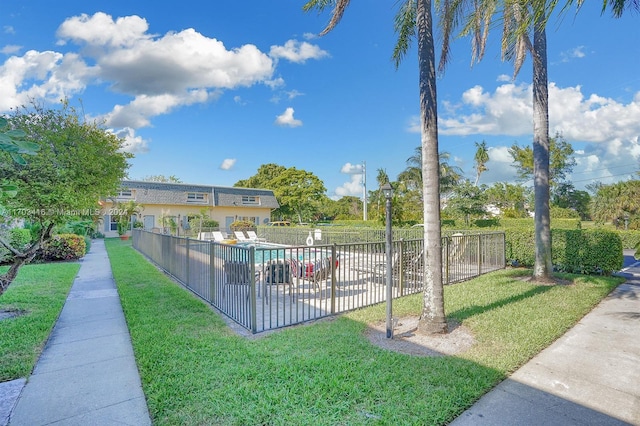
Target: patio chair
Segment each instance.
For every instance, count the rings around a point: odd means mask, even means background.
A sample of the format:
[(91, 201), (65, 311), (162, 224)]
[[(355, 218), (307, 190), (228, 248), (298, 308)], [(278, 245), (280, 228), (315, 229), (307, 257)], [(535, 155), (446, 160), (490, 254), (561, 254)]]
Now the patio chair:
[(225, 240), (225, 238), (222, 233), (221, 231), (212, 231), (211, 234), (213, 241), (220, 243)]
[(289, 293), (291, 296), (294, 282), (290, 262), (282, 259), (268, 261), (264, 270), (266, 283), (276, 285), (281, 284), (285, 284), (289, 285)]
[(213, 239), (212, 233), (210, 232), (199, 232), (197, 238), (198, 240), (209, 241)]
[[(294, 259), (289, 259), (290, 270), (293, 277), (308, 281), (314, 285), (316, 291), (320, 289), (320, 283), (325, 280), (331, 277), (333, 259), (330, 257), (325, 257), (312, 262), (304, 262)], [(336, 259), (336, 268), (338, 265)]]
[(234, 234), (237, 240), (241, 242), (247, 242), (252, 241), (246, 237), (243, 231), (234, 231)]
[[(251, 275), (251, 267), (250, 263), (241, 261), (227, 261), (223, 263), (224, 280), (224, 284), (230, 288), (230, 290), (236, 293), (240, 293), (248, 301), (250, 297)], [(255, 272), (254, 279), (257, 287), (260, 283), (260, 275), (258, 271)], [(223, 287), (223, 297), (226, 293)], [(258, 290), (257, 292), (258, 296), (260, 293)], [(266, 288), (264, 290), (266, 294)]]
[(246, 231), (246, 233), (249, 239), (254, 242), (263, 242), (267, 240), (263, 238), (259, 238), (255, 231), (253, 231), (249, 230), (251, 231)]

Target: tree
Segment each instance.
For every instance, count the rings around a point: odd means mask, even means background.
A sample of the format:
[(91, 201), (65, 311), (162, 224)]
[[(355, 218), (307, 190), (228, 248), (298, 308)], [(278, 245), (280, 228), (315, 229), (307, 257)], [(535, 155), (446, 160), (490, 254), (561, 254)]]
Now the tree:
[[(0, 117), (0, 150), (8, 153), (13, 161), (24, 166), (27, 162), (22, 155), (35, 155), (40, 148), (38, 144), (25, 140), (26, 134), (22, 129), (10, 129), (8, 120), (4, 117)], [(4, 182), (0, 183), (0, 196), (16, 196), (17, 186)]]
[(272, 214), (275, 218), (296, 218), (298, 222), (307, 221), (318, 217), (322, 203), (328, 199), (325, 194), (326, 190), (323, 182), (312, 173), (304, 170), (299, 170), (294, 167), (288, 168), (271, 163), (259, 167), (257, 174), (245, 180), (241, 180), (235, 183), (234, 187), (242, 187), (261, 188), (273, 190), (274, 194), (280, 205)]
[(590, 216), (589, 211), (590, 196), (588, 192), (575, 189), (572, 183), (563, 183), (558, 185), (553, 192), (551, 201), (553, 209), (554, 205), (555, 207), (572, 210), (576, 212), (582, 220), (588, 220)]
[(46, 110), (40, 107), (18, 109), (9, 120), (11, 129), (22, 129), (26, 134), (25, 138), (40, 146), (39, 151), (30, 157), (27, 163), (11, 161), (11, 152), (1, 151), (2, 160), (0, 164), (0, 179), (17, 186), (15, 197), (5, 197), (2, 202), (12, 218), (23, 219), (33, 224), (38, 231), (34, 242), (24, 250), (19, 250), (0, 237), (0, 243), (13, 254), (14, 260), (8, 271), (0, 279), (0, 295), (11, 284), (21, 266), (31, 261), (42, 245), (50, 239), (53, 226), (64, 223), (73, 217), (93, 215), (98, 208), (98, 200), (117, 191), (128, 167), (127, 159), (132, 155), (120, 151), (124, 143), (113, 134), (103, 129), (96, 123), (81, 122), (76, 112), (65, 103), (61, 110)]
[(485, 189), (472, 184), (468, 180), (464, 180), (460, 184), (456, 186), (451, 197), (448, 199), (447, 208), (463, 217), (466, 225), (469, 225), (471, 215), (472, 216), (480, 216), (486, 213), (485, 207), (487, 198), (485, 193)]
[[(422, 197), (423, 184), (422, 169), (422, 147), (417, 147), (413, 155), (406, 160), (407, 168), (398, 175), (398, 180), (404, 183), (407, 189), (418, 191)], [(450, 153), (441, 151), (438, 155), (439, 167), (439, 188), (440, 194), (445, 194), (451, 191), (458, 183), (462, 178), (463, 171), (457, 166), (453, 166), (449, 164)]]
[[(574, 152), (572, 145), (565, 140), (559, 133), (555, 137), (550, 139), (549, 148), (550, 161), (549, 168), (549, 179), (550, 191), (553, 192), (556, 188), (565, 183), (567, 175), (571, 173), (576, 164), (576, 160), (573, 156)], [(525, 181), (533, 178), (534, 172), (534, 156), (531, 146), (521, 147), (515, 142), (508, 151), (514, 161), (517, 171), (518, 179)]]
[[(423, 190), (424, 243), (425, 265), (423, 305), (418, 327), (419, 331), (427, 334), (448, 332), (444, 309), (444, 290), (442, 272), (442, 249), (441, 238), (439, 177), (437, 114), (436, 74), (432, 17), (432, 0), (403, 0), (393, 22), (398, 38), (392, 57), (397, 68), (405, 55), (415, 37), (417, 39), (418, 51), (419, 89), (421, 132), (421, 146)], [(331, 31), (341, 20), (351, 0), (310, 0), (303, 6), (306, 11), (314, 9), (321, 11), (333, 5), (330, 22), (319, 35), (324, 35)]]
[(482, 173), (488, 170), (486, 164), (489, 160), (489, 156), (486, 141), (483, 140), (481, 143), (475, 142), (476, 150), (474, 157), (474, 159), (476, 174), (475, 186), (478, 186), (479, 180)]
[(257, 188), (272, 189), (270, 186), (272, 181), (287, 169), (284, 167), (273, 163), (269, 163), (260, 166), (256, 174), (248, 179), (238, 181), (234, 185), (234, 187)]
[(640, 212), (640, 181), (634, 180), (621, 182), (609, 185), (601, 185), (597, 190), (596, 194), (592, 197), (590, 207), (592, 218), (599, 223), (611, 222), (618, 227), (631, 217), (638, 215)]
[[(527, 52), (531, 54), (533, 66), (533, 139), (532, 149), (535, 209), (535, 260), (533, 276), (536, 281), (550, 281), (552, 272), (550, 214), (549, 133), (546, 28), (547, 21), (558, 1), (536, 0), (468, 0), (470, 1), (443, 2), (442, 18), (440, 23), (443, 29), (443, 43), (441, 59), (441, 68), (448, 61), (451, 35), (460, 22), (464, 22), (463, 35), (472, 34), (472, 62), (481, 60), (484, 54), (488, 33), (492, 26), (493, 16), (501, 12), (503, 22), (502, 45), (503, 59), (514, 61), (514, 76), (518, 74), (524, 62)], [(533, 44), (529, 37), (533, 32)]]
[(153, 182), (172, 183), (183, 183), (182, 180), (174, 175), (167, 176), (160, 174), (158, 175), (148, 175), (142, 178), (143, 181)]
[(527, 217), (526, 201), (529, 196), (528, 189), (519, 184), (511, 184), (507, 182), (498, 182), (486, 189), (487, 202), (494, 205), (500, 209), (503, 217), (522, 218)]

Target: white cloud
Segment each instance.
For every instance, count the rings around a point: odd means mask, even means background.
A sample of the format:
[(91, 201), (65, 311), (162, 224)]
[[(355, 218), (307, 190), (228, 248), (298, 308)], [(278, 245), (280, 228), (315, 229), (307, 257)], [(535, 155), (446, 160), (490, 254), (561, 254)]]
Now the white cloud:
[(273, 58), (283, 58), (295, 63), (303, 63), (310, 59), (320, 59), (329, 56), (328, 52), (322, 50), (319, 46), (304, 42), (300, 42), (296, 40), (288, 40), (284, 46), (271, 46), (269, 55)]
[(149, 151), (148, 144), (146, 140), (139, 136), (135, 136), (135, 130), (128, 127), (117, 130), (108, 130), (113, 133), (118, 137), (125, 140), (124, 141), (122, 150), (127, 152), (134, 153), (145, 153)]
[(512, 77), (506, 74), (502, 74), (497, 77), (496, 81), (501, 82), (510, 82), (512, 79)]
[(115, 127), (127, 127), (138, 128), (150, 126), (150, 117), (168, 113), (173, 109), (180, 106), (206, 102), (208, 99), (213, 98), (218, 95), (210, 93), (203, 89), (188, 92), (182, 96), (175, 96), (171, 94), (167, 94), (151, 96), (143, 95), (138, 96), (130, 103), (126, 105), (116, 105), (112, 111), (104, 116), (107, 125)]
[(286, 94), (288, 99), (291, 100), (299, 96), (303, 96), (304, 94), (296, 90), (291, 90), (284, 93)]
[(560, 54), (562, 62), (568, 62), (573, 59), (577, 59), (584, 58), (586, 55), (584, 51), (585, 47), (586, 46), (580, 46), (576, 47), (563, 52)]
[(7, 45), (0, 49), (0, 53), (8, 55), (10, 55), (14, 54), (18, 52), (22, 49), (22, 46), (18, 45)]
[(349, 181), (340, 186), (335, 189), (335, 193), (338, 197), (349, 196), (362, 196), (363, 192), (362, 178), (360, 174), (352, 174)]
[[(204, 36), (193, 29), (159, 35), (151, 34), (146, 20), (138, 16), (114, 17), (101, 12), (92, 15), (83, 14), (66, 19), (58, 29), (59, 44), (79, 46), (81, 53), (36, 52), (31, 50), (20, 57), (10, 57), (0, 68), (0, 110), (6, 110), (17, 105), (26, 104), (28, 99), (56, 101), (82, 91), (91, 83), (106, 84), (113, 90), (132, 98), (131, 102), (125, 105), (116, 105), (113, 110), (105, 115), (110, 121), (132, 127), (148, 125), (154, 116), (166, 113), (177, 107), (206, 102), (220, 96), (222, 91), (262, 84), (275, 88), (285, 84), (281, 77), (274, 78), (276, 61), (251, 44), (228, 48), (219, 40)], [(312, 56), (313, 49), (300, 45), (297, 50), (300, 59)]]
[(288, 107), (282, 114), (276, 117), (275, 124), (286, 127), (297, 127), (303, 125), (302, 121), (294, 118), (294, 110), (292, 107)]
[(352, 164), (348, 162), (342, 166), (340, 172), (346, 174), (362, 174), (362, 170), (363, 168), (362, 164)]
[[(553, 83), (549, 83), (549, 104), (550, 134), (559, 132), (569, 140), (593, 142), (610, 142), (617, 139), (628, 140), (640, 134), (640, 92), (630, 103), (626, 104), (593, 94), (587, 98), (583, 94), (580, 86), (564, 88), (559, 88)], [(502, 84), (492, 93), (485, 91), (481, 86), (476, 86), (464, 92), (462, 96), (462, 104), (456, 107), (450, 106), (439, 119), (439, 133), (446, 135), (502, 135), (519, 136), (532, 134), (532, 93), (530, 84)]]
[(4, 26), (3, 28), (3, 32), (6, 34), (15, 34), (15, 30), (13, 26)]
[(32, 99), (38, 100), (42, 99), (52, 102), (58, 102), (63, 98), (82, 91), (86, 86), (87, 82), (93, 79), (96, 73), (96, 68), (87, 66), (81, 58), (75, 53), (63, 54), (51, 51), (39, 52), (31, 50), (20, 57), (14, 56), (8, 58), (0, 68), (0, 111), (6, 111), (15, 106), (29, 104)]
[(218, 167), (222, 170), (228, 170), (232, 169), (235, 164), (237, 160), (238, 159), (232, 158), (234, 159), (224, 159), (220, 166)]

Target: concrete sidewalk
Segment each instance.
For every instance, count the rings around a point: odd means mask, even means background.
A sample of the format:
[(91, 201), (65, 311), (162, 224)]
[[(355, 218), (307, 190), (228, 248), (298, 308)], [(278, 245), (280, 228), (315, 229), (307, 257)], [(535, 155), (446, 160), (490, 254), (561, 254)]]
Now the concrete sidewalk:
[(572, 329), (484, 396), (474, 405), (450, 424), (457, 426), (475, 425), (627, 425), (640, 425), (640, 263), (635, 263), (619, 273), (628, 280), (616, 289)]
[(74, 282), (63, 309), (31, 376), (22, 390), (11, 415), (9, 424), (30, 426), (55, 424), (74, 425), (150, 425), (151, 423), (134, 356), (129, 334), (103, 241), (94, 240), (90, 251), (82, 261), (80, 270)]

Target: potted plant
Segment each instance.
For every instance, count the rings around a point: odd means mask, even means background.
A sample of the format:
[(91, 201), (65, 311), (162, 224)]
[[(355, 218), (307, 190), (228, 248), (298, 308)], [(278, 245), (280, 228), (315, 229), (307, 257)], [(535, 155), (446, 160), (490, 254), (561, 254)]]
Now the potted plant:
[(117, 229), (118, 235), (119, 235), (121, 240), (128, 240), (130, 236), (126, 234), (129, 226), (128, 222), (124, 218), (119, 221), (117, 225)]

